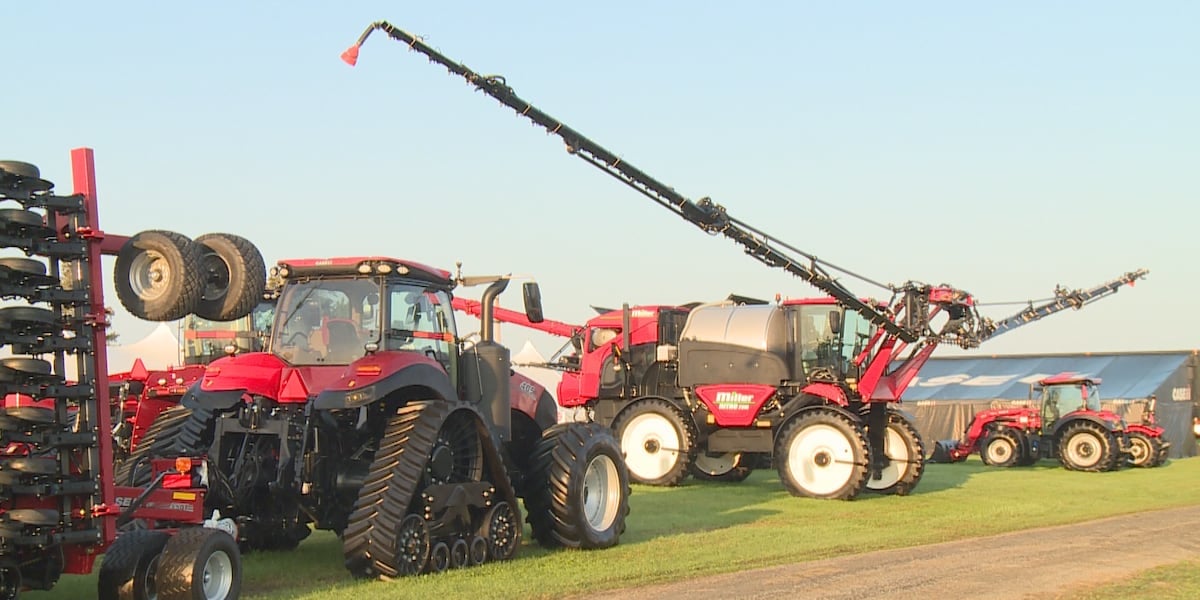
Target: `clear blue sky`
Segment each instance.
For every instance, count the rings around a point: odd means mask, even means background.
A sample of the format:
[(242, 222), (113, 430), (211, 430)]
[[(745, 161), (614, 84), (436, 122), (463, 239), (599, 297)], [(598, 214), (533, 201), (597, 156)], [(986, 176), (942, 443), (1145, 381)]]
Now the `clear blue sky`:
[[(591, 316), (587, 306), (715, 300), (731, 292), (762, 297), (814, 295), (807, 285), (742, 255), (732, 241), (708, 236), (563, 151), (561, 143), (383, 35), (370, 39), (355, 70), (337, 58), (371, 20), (388, 19), (480, 72), (503, 74), (519, 94), (690, 197), (711, 196), (740, 218), (806, 250), (882, 281), (950, 282), (989, 302), (1046, 297), (1056, 284), (1087, 287), (1141, 266), (1152, 270), (1149, 279), (1081, 312), (1058, 315), (987, 343), (980, 353), (1185, 349), (1199, 347), (1200, 229), (1200, 4), (1192, 2), (886, 3), (612, 2), (599, 3), (342, 2), (198, 3), (14, 3), (4, 8), (0, 54), (6, 57), (0, 158), (32, 161), (69, 192), (68, 150), (81, 145), (96, 148), (103, 229), (119, 233), (168, 228), (193, 237), (216, 230), (254, 239), (269, 261), (298, 256), (389, 254), (474, 273), (514, 271), (538, 276), (549, 316), (574, 322)], [(116, 329), (130, 342), (151, 328), (119, 314)], [(507, 329), (505, 339), (519, 344), (524, 335)], [(534, 337), (546, 353), (555, 342)], [(1004, 317), (1012, 306), (986, 311)]]

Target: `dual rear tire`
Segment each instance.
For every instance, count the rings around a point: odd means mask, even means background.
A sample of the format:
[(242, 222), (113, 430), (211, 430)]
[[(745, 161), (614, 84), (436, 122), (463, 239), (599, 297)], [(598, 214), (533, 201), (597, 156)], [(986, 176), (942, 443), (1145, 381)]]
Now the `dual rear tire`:
[(206, 234), (193, 240), (174, 232), (149, 229), (132, 236), (117, 254), (114, 277), (118, 297), (125, 308), (136, 317), (152, 321), (170, 321), (180, 319), (189, 314), (216, 321), (229, 321), (244, 317), (261, 300), (266, 282), (265, 266), (260, 253), (252, 243), (236, 235), (220, 233)]

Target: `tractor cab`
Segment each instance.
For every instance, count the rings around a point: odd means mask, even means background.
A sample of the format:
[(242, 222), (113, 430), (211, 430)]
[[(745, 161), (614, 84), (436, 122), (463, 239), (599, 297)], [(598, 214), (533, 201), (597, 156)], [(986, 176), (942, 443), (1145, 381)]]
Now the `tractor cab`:
[(784, 301), (783, 306), (788, 318), (792, 348), (793, 372), (804, 376), (795, 378), (805, 380), (822, 379), (831, 375), (833, 380), (857, 379), (854, 362), (856, 356), (862, 352), (864, 345), (874, 332), (873, 326), (859, 312), (847, 311), (831, 297)]
[(1101, 413), (1099, 389), (1100, 379), (1075, 376), (1071, 374), (1062, 374), (1042, 380), (1031, 386), (1031, 399), (1035, 397), (1040, 398), (1040, 414), (1043, 433), (1050, 434), (1062, 418), (1068, 414), (1080, 411), (1095, 413)]
[(277, 304), (277, 314), (270, 341), (269, 351), (294, 366), (346, 365), (380, 350), (419, 352), (441, 363), (448, 372), (454, 372), (456, 354), (454, 347), (456, 336), (449, 291), (453, 284), (446, 272), (422, 272), (415, 266), (395, 259), (334, 259), (330, 261), (291, 261), (280, 265), (280, 272), (286, 280)]

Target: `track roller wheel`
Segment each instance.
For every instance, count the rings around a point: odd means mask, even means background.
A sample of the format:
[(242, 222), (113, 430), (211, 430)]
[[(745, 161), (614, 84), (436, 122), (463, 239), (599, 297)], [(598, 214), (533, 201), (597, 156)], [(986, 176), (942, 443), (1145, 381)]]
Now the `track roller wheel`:
[(865, 486), (868, 473), (868, 447), (863, 431), (851, 417), (832, 409), (822, 408), (805, 411), (788, 422), (777, 437), (775, 447), (775, 461), (782, 483), (793, 496), (829, 499), (853, 499)]
[(625, 520), (629, 510), (629, 474), (621, 458), (620, 449), (609, 430), (595, 423), (562, 423), (547, 429), (535, 452), (530, 484), (525, 502), (533, 535), (542, 546), (593, 549), (604, 548), (616, 545), (625, 528)]
[(259, 251), (250, 241), (236, 235), (221, 233), (211, 233), (195, 238), (194, 242), (200, 249), (199, 262), (195, 263), (195, 268), (199, 271), (202, 284), (202, 293), (194, 311), (198, 317), (218, 321), (232, 321), (247, 315), (263, 299), (266, 277), (264, 262)]
[(170, 537), (167, 532), (151, 530), (136, 530), (120, 534), (117, 539), (105, 552), (98, 578), (98, 600), (149, 600), (157, 598), (156, 575), (161, 554)]
[(168, 540), (161, 554), (155, 579), (158, 592), (158, 600), (215, 600), (236, 599), (240, 594), (242, 565), (240, 552), (234, 539), (224, 531), (202, 527), (191, 527), (180, 530)]
[(487, 559), (488, 555), (488, 541), (482, 536), (477, 535), (471, 539), (470, 546), (469, 564), (472, 566), (477, 566), (484, 563)]
[(454, 541), (450, 551), (450, 560), (452, 568), (460, 568), (468, 566), (470, 559), (470, 549), (469, 544), (465, 539), (459, 538)]
[(450, 546), (444, 542), (437, 542), (430, 551), (429, 562), (429, 569), (434, 572), (442, 572), (449, 568), (451, 561), (451, 553)]
[(520, 519), (512, 505), (504, 501), (499, 501), (485, 515), (481, 536), (487, 543), (486, 554), (495, 560), (507, 560), (514, 555), (520, 543), (521, 529)]
[(200, 271), (195, 267), (201, 263), (201, 246), (193, 243), (184, 235), (168, 231), (151, 230), (137, 233), (121, 248), (116, 259), (114, 277), (118, 297), (125, 308), (136, 317), (152, 321), (170, 321), (179, 319), (192, 312), (201, 300), (203, 285)]
[(681, 412), (665, 400), (653, 398), (636, 401), (625, 409), (612, 423), (612, 428), (620, 442), (620, 447), (632, 481), (648, 485), (671, 486), (678, 485), (686, 478), (691, 457), (695, 454), (694, 428)]

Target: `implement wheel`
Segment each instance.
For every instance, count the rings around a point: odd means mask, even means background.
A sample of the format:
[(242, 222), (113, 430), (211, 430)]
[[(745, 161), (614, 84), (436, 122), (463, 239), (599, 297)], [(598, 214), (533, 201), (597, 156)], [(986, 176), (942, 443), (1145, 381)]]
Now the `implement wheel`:
[(160, 557), (170, 536), (166, 532), (151, 530), (135, 530), (121, 534), (105, 553), (99, 573), (98, 584), (98, 600), (151, 600), (157, 598), (156, 576)]
[(137, 233), (121, 248), (116, 259), (114, 277), (118, 297), (125, 308), (136, 317), (152, 321), (171, 321), (179, 319), (194, 311), (201, 299), (204, 284), (197, 266), (201, 261), (201, 246), (193, 243), (186, 236), (170, 231), (149, 230)]
[(200, 247), (200, 258), (197, 264), (202, 284), (202, 293), (194, 311), (197, 316), (214, 321), (232, 321), (247, 315), (263, 299), (266, 277), (264, 262), (259, 251), (250, 241), (236, 235), (221, 233), (211, 233), (195, 238), (194, 243)]
[(231, 536), (223, 531), (201, 527), (190, 527), (179, 531), (167, 541), (160, 558), (156, 579), (159, 600), (220, 600), (233, 599), (239, 596), (242, 576), (241, 557), (237, 544)]

